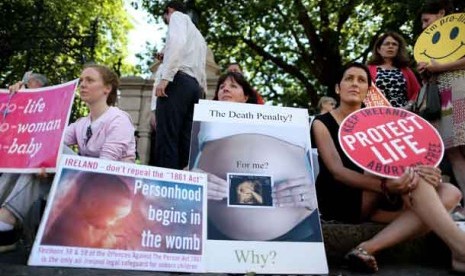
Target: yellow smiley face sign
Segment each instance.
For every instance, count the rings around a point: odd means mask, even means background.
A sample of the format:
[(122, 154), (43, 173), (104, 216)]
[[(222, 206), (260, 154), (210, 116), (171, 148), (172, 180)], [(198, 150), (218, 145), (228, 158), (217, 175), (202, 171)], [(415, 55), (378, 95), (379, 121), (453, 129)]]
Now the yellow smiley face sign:
[(433, 59), (440, 63), (446, 63), (458, 60), (465, 55), (465, 13), (455, 13), (457, 14), (452, 14), (439, 19), (425, 29), (416, 41), (414, 48), (414, 57), (417, 62), (425, 62), (429, 63)]

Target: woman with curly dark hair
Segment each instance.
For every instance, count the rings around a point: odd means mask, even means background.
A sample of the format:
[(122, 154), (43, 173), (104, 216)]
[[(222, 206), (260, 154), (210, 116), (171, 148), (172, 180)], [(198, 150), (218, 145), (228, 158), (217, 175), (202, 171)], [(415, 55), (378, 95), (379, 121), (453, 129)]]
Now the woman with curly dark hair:
[(416, 77), (412, 71), (408, 66), (410, 62), (406, 48), (406, 43), (402, 36), (395, 32), (386, 32), (377, 39), (372, 50), (372, 55), (368, 63), (371, 76), (376, 86), (382, 91), (393, 107), (405, 107), (409, 109), (414, 103), (420, 89), (420, 85)]

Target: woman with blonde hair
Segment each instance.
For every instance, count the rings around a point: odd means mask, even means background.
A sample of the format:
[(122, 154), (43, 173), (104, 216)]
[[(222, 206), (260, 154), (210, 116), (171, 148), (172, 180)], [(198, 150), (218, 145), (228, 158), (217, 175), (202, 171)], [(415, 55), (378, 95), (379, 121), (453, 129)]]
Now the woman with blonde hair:
[(324, 114), (328, 112), (329, 112), (335, 108), (337, 103), (335, 99), (331, 97), (327, 96), (322, 96), (324, 97), (321, 97), (318, 103), (317, 107), (320, 113), (318, 114)]
[[(81, 99), (89, 106), (89, 115), (79, 119), (66, 128), (64, 142), (68, 146), (77, 145), (80, 155), (110, 160), (135, 162), (135, 145), (134, 128), (129, 114), (112, 105), (116, 103), (119, 81), (117, 75), (107, 67), (102, 65), (92, 64), (86, 66), (81, 73), (79, 87)], [(0, 179), (0, 197), (3, 201), (0, 211), (0, 252), (14, 249), (16, 242), (19, 238), (19, 231), (15, 228), (22, 223), (28, 211), (34, 202), (47, 193), (52, 179), (38, 179), (32, 174), (3, 174)]]

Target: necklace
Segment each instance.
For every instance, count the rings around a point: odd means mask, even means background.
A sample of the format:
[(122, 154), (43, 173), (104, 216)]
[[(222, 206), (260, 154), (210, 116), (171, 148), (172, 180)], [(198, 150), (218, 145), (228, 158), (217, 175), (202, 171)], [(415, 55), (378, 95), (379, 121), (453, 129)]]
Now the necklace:
[(339, 107), (335, 109), (334, 108), (333, 113), (332, 113), (336, 120), (339, 124), (343, 122), (342, 121), (354, 111), (356, 110), (354, 110), (347, 112), (343, 112)]

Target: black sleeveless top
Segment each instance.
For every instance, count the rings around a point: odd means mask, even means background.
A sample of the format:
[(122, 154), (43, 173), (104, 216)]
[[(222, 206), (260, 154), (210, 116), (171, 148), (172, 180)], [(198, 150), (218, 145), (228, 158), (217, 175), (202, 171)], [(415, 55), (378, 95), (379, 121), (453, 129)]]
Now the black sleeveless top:
[[(329, 171), (319, 155), (318, 159), (320, 170), (316, 180), (316, 189), (319, 209), (322, 220), (335, 220), (340, 222), (353, 223), (359, 223), (361, 219), (362, 190), (347, 185), (337, 181)], [(363, 174), (363, 170), (353, 163), (344, 153), (339, 143), (338, 136), (339, 125), (333, 116), (329, 112), (318, 116), (313, 121), (319, 120), (325, 125), (329, 132), (335, 146), (344, 166), (349, 169)], [(311, 133), (312, 145), (315, 145), (313, 127)]]

